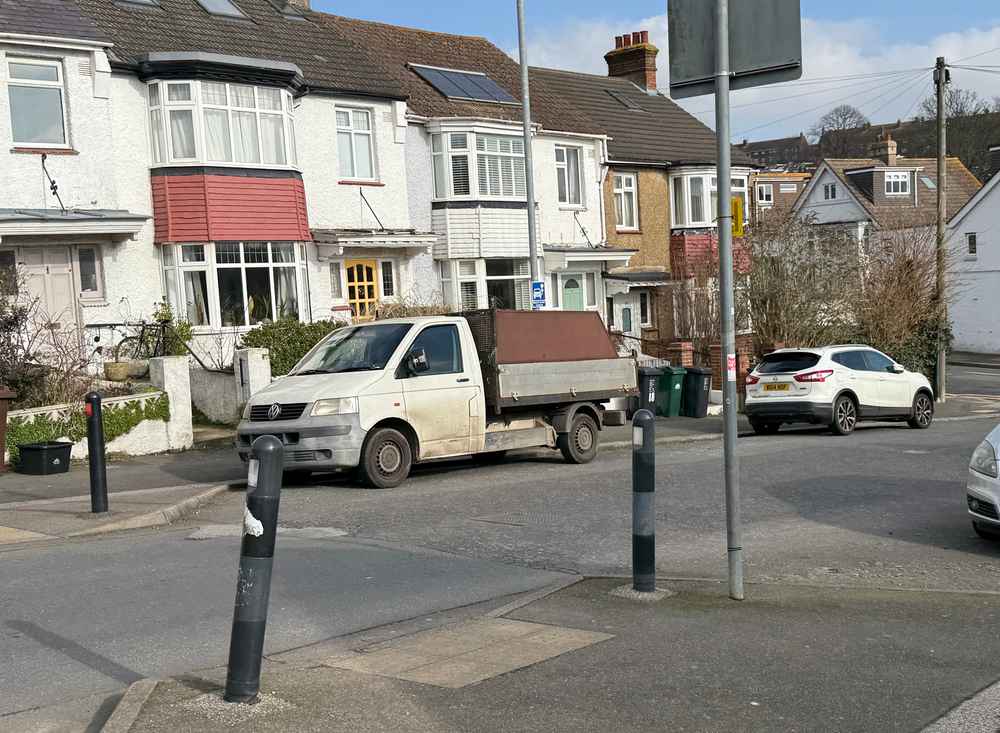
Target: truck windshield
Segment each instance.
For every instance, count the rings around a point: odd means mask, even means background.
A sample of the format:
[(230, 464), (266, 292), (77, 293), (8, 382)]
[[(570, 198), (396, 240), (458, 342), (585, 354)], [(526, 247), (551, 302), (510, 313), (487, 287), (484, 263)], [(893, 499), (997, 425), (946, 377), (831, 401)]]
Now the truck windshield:
[(290, 375), (294, 376), (361, 371), (382, 370), (412, 325), (398, 324), (376, 324), (343, 328), (334, 332), (310, 352)]

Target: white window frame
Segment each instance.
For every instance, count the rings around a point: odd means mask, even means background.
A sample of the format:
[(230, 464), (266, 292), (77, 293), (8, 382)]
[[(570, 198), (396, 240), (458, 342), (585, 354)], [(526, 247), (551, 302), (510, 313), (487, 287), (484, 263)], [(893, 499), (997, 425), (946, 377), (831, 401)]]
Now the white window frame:
[[(457, 297), (456, 304), (459, 309), (465, 310), (466, 306), (463, 302), (462, 284), (474, 283), (475, 288), (476, 303), (474, 308), (481, 308), (485, 307), (483, 303), (486, 298), (485, 285), (481, 286), (480, 281), (485, 281), (484, 260), (467, 259), (455, 260), (455, 272), (457, 283)], [(467, 272), (463, 274), (463, 264), (467, 266), (471, 263), (472, 267), (472, 273)]]
[[(148, 122), (151, 160), (154, 167), (187, 166), (196, 163), (218, 167), (226, 167), (283, 170), (296, 169), (298, 164), (294, 124), (295, 120), (293, 97), (286, 89), (249, 84), (181, 79), (151, 80), (147, 85)], [(229, 161), (209, 160), (207, 138), (207, 111), (226, 111), (229, 132)], [(194, 157), (174, 158), (169, 112), (191, 110), (193, 119)], [(236, 113), (253, 113), (257, 145), (257, 162), (235, 161)], [(265, 163), (261, 117), (270, 115), (282, 117), (283, 153), (284, 163)], [(225, 84), (227, 103), (205, 102), (203, 85), (212, 83)], [(250, 87), (253, 91), (253, 107), (238, 107), (233, 102), (232, 87)], [(281, 100), (280, 110), (262, 108), (260, 89), (278, 89)], [(191, 100), (168, 101), (169, 87), (187, 84), (191, 91)], [(159, 103), (153, 103), (154, 88)]]
[(773, 207), (774, 201), (774, 187), (772, 183), (757, 183), (756, 187), (757, 203), (760, 208), (769, 208)]
[[(717, 228), (717, 211), (712, 210), (717, 207), (717, 177), (714, 171), (699, 171), (697, 172), (681, 172), (670, 176), (670, 194), (671, 228), (677, 229), (690, 228)], [(731, 174), (731, 192), (734, 197), (742, 196), (744, 203), (744, 223), (749, 222), (750, 213), (748, 204), (749, 175), (741, 172)], [(691, 184), (694, 179), (702, 179), (702, 219), (694, 220), (691, 215)], [(683, 195), (683, 211), (677, 212), (675, 186)]]
[[(434, 200), (466, 200), (474, 197), (474, 191), (478, 184), (475, 178), (476, 172), (473, 132), (443, 132), (432, 135), (432, 177), (433, 189), (432, 196)], [(468, 193), (460, 194), (455, 192), (454, 183), (454, 160), (458, 158), (464, 158), (466, 162)], [(464, 147), (455, 144), (460, 140), (464, 140)], [(443, 188), (443, 195), (438, 195), (439, 185)]]
[[(640, 291), (638, 294), (638, 303), (640, 327), (652, 327), (653, 323), (651, 318), (652, 308), (652, 302), (649, 291)], [(642, 316), (643, 308), (643, 303), (645, 303), (645, 313), (646, 317), (644, 320)]]
[[(11, 136), (14, 147), (24, 147), (54, 149), (71, 149), (71, 141), (64, 69), (62, 59), (31, 57), (8, 56), (4, 59), (8, 90), (8, 103), (10, 107)], [(63, 143), (19, 141), (14, 138), (13, 125), (14, 104), (9, 95), (9, 87), (58, 89), (60, 96), (60, 103), (62, 115)], [(17, 79), (12, 76), (10, 70), (10, 64), (19, 64), (43, 66), (55, 68), (57, 72), (58, 80), (54, 82), (50, 81), (28, 80)]]
[[(584, 179), (584, 173), (583, 169), (585, 157), (582, 147), (566, 145), (555, 145), (555, 162), (557, 182), (557, 198), (561, 208), (580, 209), (586, 209)], [(570, 195), (570, 177), (569, 156), (572, 152), (577, 158), (577, 189), (579, 196), (579, 201), (573, 201)], [(565, 197), (559, 194), (558, 182), (561, 176), (564, 180), (564, 189), (566, 193)]]
[[(474, 180), (479, 199), (521, 200), (526, 198), (526, 168), (523, 139), (515, 136), (498, 134), (475, 133), (475, 169), (469, 174)], [(482, 166), (486, 166), (486, 181), (488, 189), (493, 189), (490, 180), (492, 172), (490, 166), (495, 159), (499, 178), (499, 192), (495, 193), (491, 190), (483, 191)], [(510, 193), (504, 193), (504, 184), (506, 176), (504, 164), (509, 161), (510, 179)], [(505, 144), (510, 149), (504, 150)]]
[[(341, 133), (350, 135), (352, 157), (351, 164), (355, 175), (344, 175), (340, 169), (339, 152), (340, 154), (339, 141), (336, 146), (338, 154), (338, 168), (337, 173), (341, 181), (356, 182), (379, 182), (378, 157), (376, 147), (376, 138), (375, 133), (376, 115), (372, 107), (337, 105), (334, 112), (335, 133), (338, 140)], [(370, 178), (357, 175), (357, 150), (356, 141), (357, 137), (367, 137), (369, 144), (370, 165), (372, 174)], [(354, 113), (362, 113), (368, 116), (368, 130), (354, 127)], [(346, 127), (342, 126), (337, 117), (337, 112), (348, 112), (350, 125)]]
[[(613, 189), (615, 204), (616, 230), (624, 232), (635, 232), (640, 230), (639, 219), (637, 181), (638, 175), (633, 172), (614, 172)], [(625, 202), (628, 198), (632, 198), (632, 221), (623, 221), (619, 214), (625, 215)]]
[(885, 196), (910, 196), (910, 174), (906, 172), (890, 171), (885, 173)]
[[(282, 268), (294, 270), (299, 322), (309, 322), (311, 306), (307, 301), (310, 296), (306, 284), (301, 249), (298, 241), (286, 240), (263, 241), (248, 240), (244, 241), (202, 242), (161, 245), (161, 274), (163, 289), (171, 306), (180, 311), (174, 314), (181, 319), (186, 318), (186, 297), (183, 273), (190, 271), (200, 271), (206, 274), (208, 323), (194, 326), (195, 333), (205, 333), (231, 328), (239, 332), (246, 332), (260, 325), (223, 325), (218, 278), (221, 269), (240, 269), (243, 298), (243, 323), (248, 324), (250, 320), (248, 307), (246, 274), (248, 269), (269, 269), (271, 316), (269, 320), (274, 320), (276, 313), (274, 270)], [(239, 244), (239, 262), (229, 263), (217, 263), (217, 244)], [(245, 244), (266, 244), (268, 248), (268, 261), (264, 263), (246, 262)], [(293, 260), (289, 262), (275, 262), (274, 245), (291, 245)], [(183, 262), (184, 247), (202, 247), (203, 260)], [(175, 291), (171, 297), (167, 271), (174, 271)]]
[[(400, 270), (398, 260), (384, 258), (378, 261), (378, 274), (380, 299), (397, 300), (400, 295)], [(390, 274), (392, 282), (392, 292), (386, 292), (385, 283), (385, 277), (387, 273)], [(388, 270), (385, 268), (388, 264)]]
[[(105, 302), (106, 298), (105, 273), (102, 248), (99, 244), (84, 244), (76, 246), (73, 256), (75, 286), (81, 300), (85, 302)], [(82, 280), (82, 266), (80, 254), (84, 250), (94, 250), (96, 291), (84, 291)]]
[(838, 200), (838, 187), (836, 182), (823, 184), (823, 191), (824, 201), (834, 201)]
[(797, 194), (799, 190), (798, 185), (794, 183), (783, 183), (779, 185), (779, 193), (784, 194)]
[[(530, 258), (491, 258), (489, 259), (512, 260), (515, 264), (515, 275), (487, 275), (486, 259), (482, 260), (483, 264), (482, 271), (483, 271), (482, 286), (487, 298), (489, 297), (488, 284), (494, 281), (514, 281), (516, 288), (519, 281), (525, 288), (522, 293), (524, 299), (523, 310), (531, 310), (531, 289)], [(516, 272), (519, 265), (522, 269), (520, 273)]]

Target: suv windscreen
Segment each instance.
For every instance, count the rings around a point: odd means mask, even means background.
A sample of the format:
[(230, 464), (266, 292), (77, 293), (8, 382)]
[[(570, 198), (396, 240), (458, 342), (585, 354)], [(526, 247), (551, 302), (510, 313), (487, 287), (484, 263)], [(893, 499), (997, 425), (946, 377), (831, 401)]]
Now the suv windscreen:
[(785, 352), (766, 355), (756, 367), (757, 374), (769, 374), (792, 373), (811, 368), (817, 364), (820, 358), (817, 354), (805, 352)]
[(290, 374), (294, 376), (298, 375), (383, 370), (404, 337), (412, 327), (412, 324), (374, 324), (338, 329), (313, 349)]

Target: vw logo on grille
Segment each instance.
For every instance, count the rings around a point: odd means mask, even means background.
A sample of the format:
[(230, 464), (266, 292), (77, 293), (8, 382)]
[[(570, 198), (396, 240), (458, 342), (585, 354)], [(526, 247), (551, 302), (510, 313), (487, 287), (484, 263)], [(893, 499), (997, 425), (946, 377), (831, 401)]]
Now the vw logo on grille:
[(269, 420), (276, 420), (280, 417), (282, 412), (282, 408), (280, 404), (276, 403), (271, 405), (268, 411), (267, 415)]

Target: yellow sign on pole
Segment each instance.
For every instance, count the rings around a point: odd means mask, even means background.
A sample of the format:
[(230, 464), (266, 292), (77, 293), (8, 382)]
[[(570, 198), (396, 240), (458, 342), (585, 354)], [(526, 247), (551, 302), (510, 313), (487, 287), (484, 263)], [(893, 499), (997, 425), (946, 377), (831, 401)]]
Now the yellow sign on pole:
[(742, 197), (734, 196), (731, 203), (732, 221), (732, 233), (734, 238), (740, 237), (744, 237), (744, 201)]

